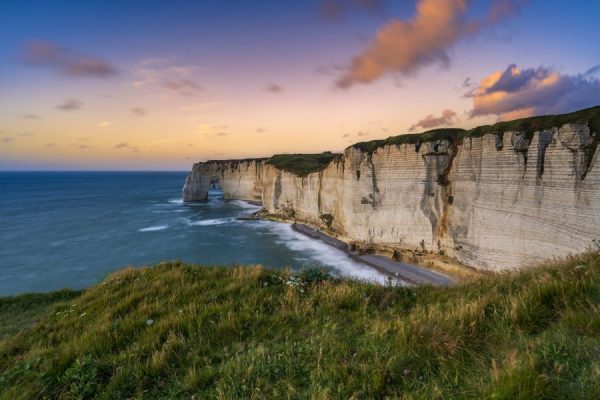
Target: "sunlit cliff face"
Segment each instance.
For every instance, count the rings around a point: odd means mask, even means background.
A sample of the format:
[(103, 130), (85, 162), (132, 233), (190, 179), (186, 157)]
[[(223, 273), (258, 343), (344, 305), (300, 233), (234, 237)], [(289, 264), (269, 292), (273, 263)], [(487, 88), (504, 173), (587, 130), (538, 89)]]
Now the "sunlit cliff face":
[[(418, 0), (407, 2), (336, 0), (300, 2), (243, 1), (193, 3), (181, 1), (166, 6), (101, 2), (82, 5), (2, 3), (0, 11), (0, 169), (186, 169), (197, 160), (266, 156), (274, 153), (340, 151), (352, 143), (447, 126), (468, 127), (536, 114), (568, 112), (600, 103), (597, 61), (589, 50), (600, 29), (589, 16), (600, 13), (600, 3), (568, 8), (560, 1), (480, 0)], [(566, 20), (578, 22), (570, 29), (554, 30)]]

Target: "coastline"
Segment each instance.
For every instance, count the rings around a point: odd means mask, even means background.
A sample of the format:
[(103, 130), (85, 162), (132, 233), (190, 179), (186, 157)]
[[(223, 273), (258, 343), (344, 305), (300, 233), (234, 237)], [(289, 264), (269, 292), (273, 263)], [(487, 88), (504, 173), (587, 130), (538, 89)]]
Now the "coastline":
[[(374, 254), (362, 254), (358, 251), (352, 249), (348, 243), (326, 234), (305, 224), (289, 220), (279, 216), (265, 215), (259, 211), (255, 213), (238, 217), (242, 220), (272, 220), (278, 222), (290, 224), (292, 229), (297, 232), (326, 244), (342, 251), (353, 260), (373, 268), (387, 276), (401, 280), (409, 284), (420, 285), (447, 286), (455, 285), (459, 282), (446, 274), (413, 264), (394, 260), (386, 256)], [(261, 201), (242, 200), (256, 206), (262, 207)]]
[(446, 275), (412, 264), (396, 261), (384, 256), (372, 254), (359, 254), (359, 252), (352, 250), (348, 244), (340, 240), (327, 235), (304, 224), (293, 222), (291, 226), (293, 230), (300, 233), (334, 247), (342, 251), (354, 260), (369, 266), (389, 276), (397, 278), (411, 284), (420, 285), (449, 286), (457, 283), (455, 280)]

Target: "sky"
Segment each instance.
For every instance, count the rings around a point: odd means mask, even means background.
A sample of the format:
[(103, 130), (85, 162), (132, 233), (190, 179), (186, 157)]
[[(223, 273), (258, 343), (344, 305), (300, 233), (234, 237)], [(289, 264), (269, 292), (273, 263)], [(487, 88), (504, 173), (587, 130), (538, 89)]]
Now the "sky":
[(0, 2), (0, 170), (187, 170), (197, 161), (268, 156), (272, 154), (339, 151), (354, 143), (447, 126), (467, 128), (525, 116), (568, 112), (600, 104), (600, 23), (600, 1), (518, 0), (283, 0), (125, 1), (52, 1), (4, 0)]

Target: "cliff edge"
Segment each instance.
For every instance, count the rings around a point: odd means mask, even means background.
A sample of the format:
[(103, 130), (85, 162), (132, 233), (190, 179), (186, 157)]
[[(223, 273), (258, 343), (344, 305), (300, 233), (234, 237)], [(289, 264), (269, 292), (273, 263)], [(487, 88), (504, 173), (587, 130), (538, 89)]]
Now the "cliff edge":
[(340, 154), (324, 153), (317, 155), (281, 155), (266, 159), (208, 161), (194, 164), (183, 188), (183, 200), (190, 201), (206, 200), (210, 182), (218, 180), (226, 198), (259, 201), (269, 213), (280, 214), (327, 228), (343, 240), (362, 246), (438, 253), (453, 257), (462, 263), (479, 269), (500, 270), (521, 268), (545, 260), (587, 251), (600, 234), (600, 170), (597, 162), (600, 133), (600, 106), (570, 114), (527, 118), (469, 130), (444, 129), (355, 144)]

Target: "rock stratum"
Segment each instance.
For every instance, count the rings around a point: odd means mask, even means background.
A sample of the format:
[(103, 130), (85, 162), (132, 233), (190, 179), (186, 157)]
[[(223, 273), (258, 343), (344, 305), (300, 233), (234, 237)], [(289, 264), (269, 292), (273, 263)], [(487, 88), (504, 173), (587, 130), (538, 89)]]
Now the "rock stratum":
[[(447, 255), (468, 266), (488, 270), (504, 270), (526, 267), (547, 259), (558, 258), (589, 250), (594, 239), (600, 239), (600, 170), (598, 151), (600, 131), (600, 106), (570, 114), (528, 118), (468, 130), (444, 129), (355, 144), (339, 155), (327, 153), (310, 156), (293, 155), (259, 159), (208, 161), (194, 164), (183, 188), (183, 201), (205, 201), (211, 182), (218, 180), (226, 199), (260, 201), (269, 213), (283, 215), (326, 228), (348, 243), (392, 249), (425, 251)], [(320, 157), (315, 164), (304, 168), (293, 168), (306, 165), (307, 157)]]

